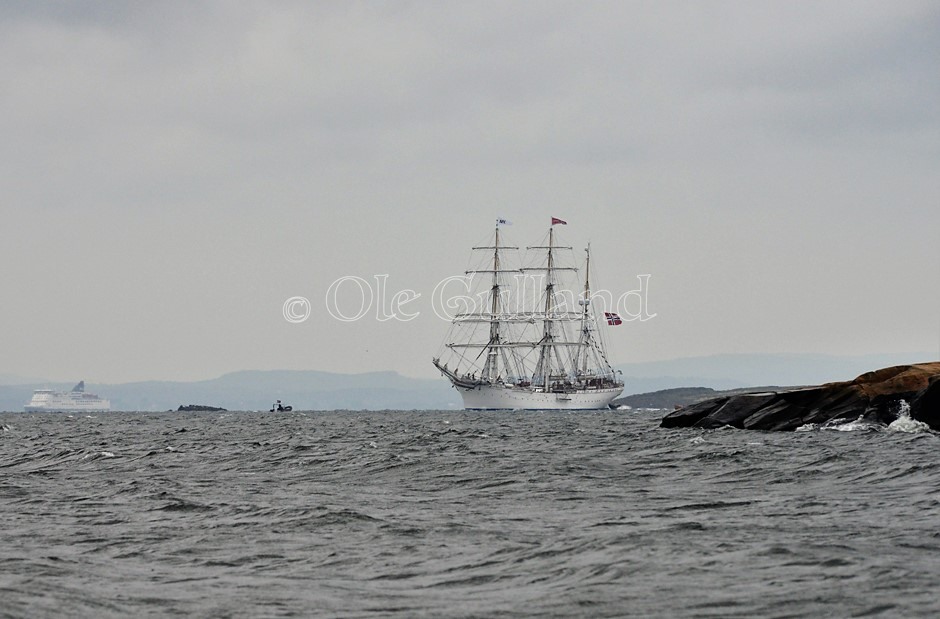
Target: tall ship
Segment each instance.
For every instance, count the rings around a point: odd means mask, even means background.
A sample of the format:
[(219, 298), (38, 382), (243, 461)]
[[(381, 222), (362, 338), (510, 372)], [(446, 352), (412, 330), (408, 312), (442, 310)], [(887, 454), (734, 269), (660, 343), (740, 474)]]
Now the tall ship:
[(84, 381), (80, 381), (70, 392), (60, 392), (48, 389), (35, 390), (30, 402), (25, 405), (25, 412), (104, 412), (110, 410), (110, 401), (84, 391), (85, 387)]
[[(447, 337), (433, 364), (461, 394), (465, 408), (473, 410), (497, 410), (592, 409), (605, 408), (623, 391), (623, 381), (608, 360), (604, 339), (595, 316), (590, 279), (590, 246), (585, 251), (583, 278), (574, 262), (572, 247), (560, 245), (556, 240), (555, 225), (567, 223), (553, 217), (547, 236), (537, 245), (527, 247), (527, 260), (518, 261), (518, 248), (505, 243), (499, 226), (510, 223), (499, 219), (490, 243), (473, 248), (476, 258), (465, 273), (469, 294), (455, 300), (462, 310), (453, 316)], [(622, 323), (617, 313), (604, 312), (609, 326)]]

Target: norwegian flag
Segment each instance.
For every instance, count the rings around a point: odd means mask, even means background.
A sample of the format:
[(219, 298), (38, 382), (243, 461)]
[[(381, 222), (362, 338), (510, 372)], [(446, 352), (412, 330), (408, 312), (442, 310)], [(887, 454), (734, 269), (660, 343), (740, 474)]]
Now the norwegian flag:
[(607, 321), (608, 325), (613, 326), (622, 325), (622, 319), (618, 314), (610, 312), (605, 312), (605, 317)]
[(567, 222), (561, 219), (552, 216), (551, 221), (551, 225), (561, 224), (562, 225), (567, 225)]

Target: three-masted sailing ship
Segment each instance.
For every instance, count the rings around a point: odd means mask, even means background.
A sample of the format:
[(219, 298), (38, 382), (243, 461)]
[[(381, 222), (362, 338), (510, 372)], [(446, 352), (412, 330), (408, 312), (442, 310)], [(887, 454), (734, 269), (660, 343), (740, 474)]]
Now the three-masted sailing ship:
[(623, 390), (623, 382), (610, 364), (591, 300), (590, 246), (586, 250), (582, 289), (578, 269), (573, 263), (572, 249), (556, 242), (555, 225), (564, 221), (553, 217), (545, 243), (525, 248), (529, 253), (528, 267), (512, 259), (519, 248), (504, 244), (499, 226), (509, 222), (498, 220), (491, 244), (472, 248), (475, 253), (484, 252), (484, 258), (465, 272), (471, 289), (482, 288), (477, 294), (463, 297), (465, 310), (454, 315), (448, 335), (434, 364), (461, 394), (465, 408), (475, 410), (528, 409), (595, 409), (607, 407)]

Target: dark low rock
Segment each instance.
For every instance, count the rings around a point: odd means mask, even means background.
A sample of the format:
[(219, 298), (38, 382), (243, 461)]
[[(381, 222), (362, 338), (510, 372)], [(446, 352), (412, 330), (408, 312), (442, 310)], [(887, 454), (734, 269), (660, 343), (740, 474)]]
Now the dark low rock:
[(182, 411), (187, 412), (227, 412), (226, 409), (218, 407), (214, 407), (206, 405), (191, 404), (191, 405), (180, 406), (177, 410), (178, 412)]
[(904, 402), (910, 404), (910, 414), (913, 419), (927, 423), (932, 429), (940, 431), (940, 362), (891, 367), (864, 374), (852, 381), (832, 383), (814, 387), (727, 396), (704, 401), (677, 410), (663, 417), (661, 427), (685, 427), (714, 428), (728, 426), (745, 429), (790, 431), (809, 423), (821, 424), (838, 419), (852, 420), (863, 416), (867, 420), (889, 423), (897, 418)]
[(723, 404), (696, 423), (697, 427), (714, 428), (730, 425), (740, 428), (746, 418), (776, 397), (774, 393), (764, 393), (762, 394), (747, 394), (728, 397)]
[(912, 413), (912, 417), (928, 424), (933, 430), (940, 430), (940, 376), (936, 376), (931, 379), (927, 389), (920, 391), (911, 403), (911, 408), (913, 412), (916, 408), (918, 415), (915, 417)]
[(725, 396), (684, 407), (679, 408), (665, 417), (662, 421), (661, 427), (688, 427), (693, 426), (714, 412), (720, 409), (731, 397)]

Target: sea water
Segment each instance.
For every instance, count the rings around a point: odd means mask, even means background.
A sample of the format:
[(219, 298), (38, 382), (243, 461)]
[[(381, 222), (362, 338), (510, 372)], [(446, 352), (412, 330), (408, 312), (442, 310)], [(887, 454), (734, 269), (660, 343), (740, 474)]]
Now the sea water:
[(938, 616), (937, 580), (940, 573), (940, 438), (912, 424), (806, 428), (793, 433), (658, 428), (661, 411), (588, 412), (375, 412), (0, 414), (0, 617), (82, 616), (563, 617), (659, 616), (664, 617)]

